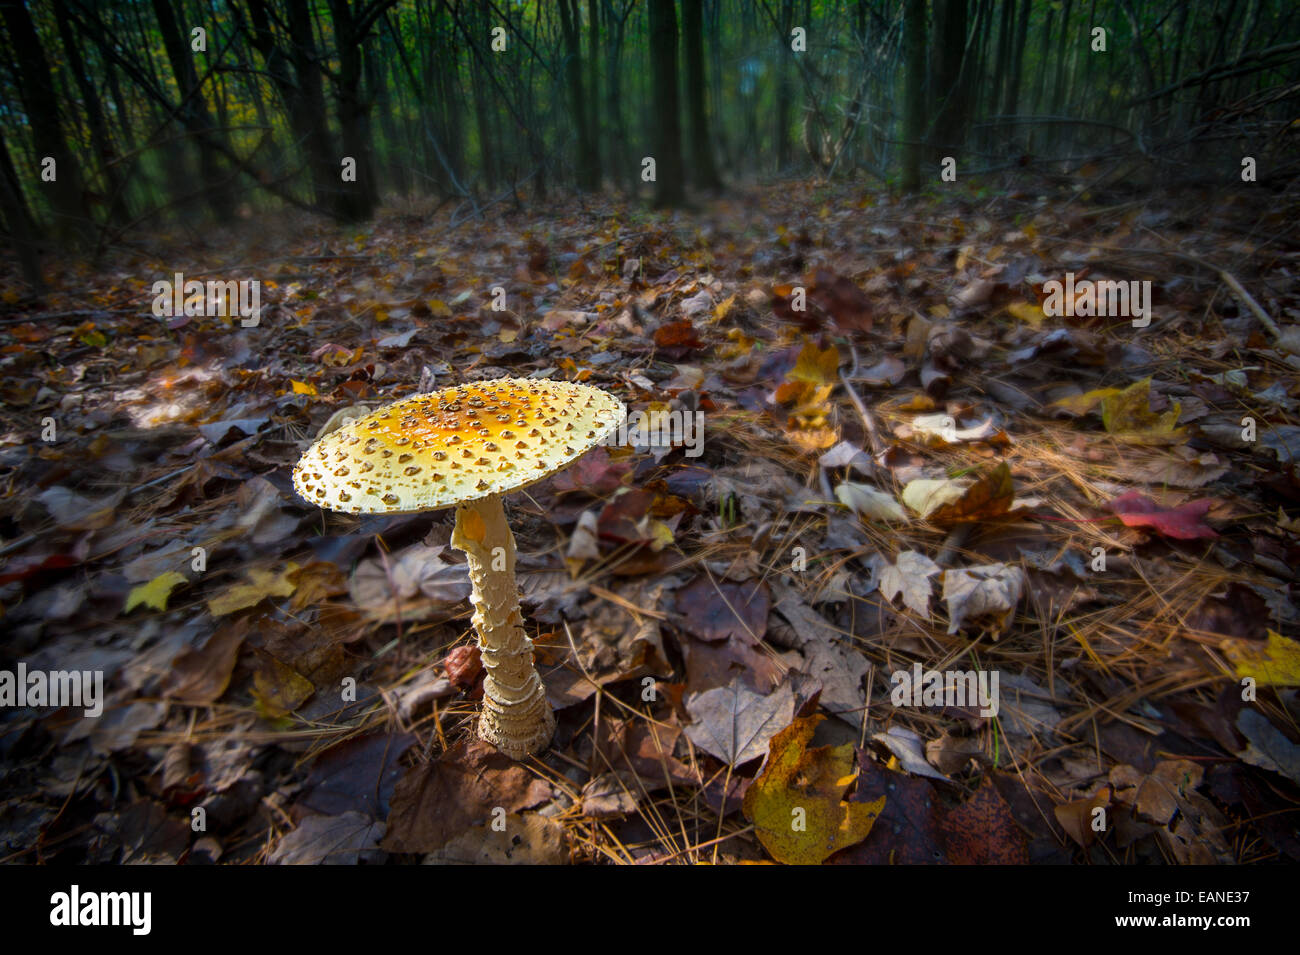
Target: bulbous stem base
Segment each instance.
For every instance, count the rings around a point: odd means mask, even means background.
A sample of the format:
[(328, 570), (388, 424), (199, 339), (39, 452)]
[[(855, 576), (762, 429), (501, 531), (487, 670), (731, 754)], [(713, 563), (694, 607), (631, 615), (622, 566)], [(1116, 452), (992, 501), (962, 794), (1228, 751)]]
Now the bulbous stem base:
[(485, 671), (483, 707), (478, 725), (478, 736), (515, 760), (545, 750), (553, 735), (556, 722), (534, 663), (533, 642), (525, 635), (515, 575), (515, 542), (506, 520), (499, 494), (458, 507), (451, 545), (466, 553), (472, 589), (471, 601), (475, 609), (472, 618)]

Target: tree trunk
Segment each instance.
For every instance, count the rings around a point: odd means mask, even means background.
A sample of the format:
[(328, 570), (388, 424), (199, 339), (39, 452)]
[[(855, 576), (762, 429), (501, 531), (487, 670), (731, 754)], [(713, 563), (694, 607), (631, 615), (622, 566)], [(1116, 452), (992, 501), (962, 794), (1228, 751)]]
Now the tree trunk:
[(920, 187), (920, 171), (925, 125), (926, 18), (926, 0), (906, 0), (904, 12), (905, 76), (905, 93), (903, 127), (902, 167), (900, 185), (904, 192), (917, 192)]
[(100, 172), (107, 195), (108, 213), (111, 219), (120, 221), (129, 220), (130, 213), (125, 194), (125, 186), (114, 163), (116, 155), (98, 91), (85, 70), (83, 53), (62, 0), (54, 0), (53, 8), (61, 40), (67, 56), (67, 67), (72, 74), (85, 107), (91, 142), (98, 160)]
[(87, 242), (90, 236), (90, 219), (84, 203), (83, 179), (76, 157), (68, 147), (62, 129), (53, 79), (43, 48), (25, 4), (21, 2), (1, 3), (5, 27), (19, 68), (13, 72), (32, 132), (32, 141), (38, 164), (45, 157), (54, 158), (56, 166), (56, 179), (47, 185), (55, 219), (55, 235), (69, 242)]
[(590, 112), (584, 95), (580, 29), (580, 11), (577, 0), (558, 0), (562, 31), (565, 41), (565, 72), (571, 103), (571, 114), (577, 133), (575, 142), (576, 152), (575, 158), (576, 184), (582, 191), (595, 191), (598, 187), (598, 172), (594, 161), (594, 147), (589, 123)]
[(963, 82), (965, 70), (964, 54), (967, 30), (967, 0), (933, 0), (934, 24), (934, 37), (931, 50), (930, 93), (933, 100), (931, 111), (933, 122), (927, 139), (932, 145), (931, 160), (937, 163), (942, 157), (960, 152), (964, 145), (967, 83)]
[(0, 209), (24, 278), (39, 297), (47, 291), (42, 275), (37, 247), (38, 231), (22, 194), (20, 184), (5, 142), (0, 137)]
[(652, 154), (656, 162), (655, 203), (658, 208), (681, 205), (685, 199), (679, 110), (677, 49), (678, 33), (673, 0), (648, 0), (654, 123)]
[(350, 0), (329, 0), (339, 63), (335, 85), (335, 98), (340, 130), (340, 164), (344, 157), (351, 157), (355, 162), (356, 180), (351, 182), (340, 180), (334, 208), (337, 216), (345, 222), (360, 222), (371, 217), (379, 201), (375, 164), (370, 145), (369, 106), (361, 94), (363, 27), (356, 22)]
[[(181, 98), (179, 118), (185, 129), (199, 137), (209, 139), (225, 138), (214, 127), (208, 114), (206, 103), (199, 88), (199, 82), (190, 53), (188, 36), (183, 36), (168, 0), (153, 0), (152, 4), (166, 52)], [(233, 192), (225, 166), (216, 152), (200, 143), (196, 143), (205, 197), (212, 212), (219, 219), (227, 221), (233, 218), (235, 205)]]
[(1029, 0), (1022, 0), (1014, 31), (1012, 43), (1012, 61), (1009, 78), (1009, 84), (1004, 111), (1008, 116), (1016, 115), (1019, 105), (1019, 93), (1022, 76), (1023, 57), (1027, 33), (1030, 7)]
[(686, 66), (687, 101), (691, 140), (691, 152), (694, 181), (700, 189), (717, 192), (722, 186), (713, 158), (710, 131), (706, 116), (705, 103), (706, 83), (703, 50), (703, 33), (702, 0), (683, 0), (683, 25)]
[(791, 159), (790, 116), (791, 112), (791, 84), (790, 80), (791, 62), (791, 32), (794, 17), (793, 0), (781, 0), (778, 35), (780, 55), (778, 59), (775, 113), (774, 145), (778, 170), (785, 170), (789, 166)]
[(596, 188), (600, 188), (602, 177), (600, 119), (599, 63), (598, 52), (599, 26), (599, 9), (597, 0), (588, 0), (588, 41), (587, 64), (588, 69), (587, 94), (589, 109), (588, 125), (594, 183)]

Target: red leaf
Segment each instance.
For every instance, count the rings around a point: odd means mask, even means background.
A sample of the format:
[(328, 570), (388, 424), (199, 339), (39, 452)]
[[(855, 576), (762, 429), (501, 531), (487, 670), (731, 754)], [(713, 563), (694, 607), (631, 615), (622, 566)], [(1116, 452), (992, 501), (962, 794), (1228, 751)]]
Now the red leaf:
[(655, 330), (653, 338), (655, 343), (668, 357), (680, 358), (702, 344), (697, 336), (692, 322), (687, 319), (664, 324)]
[(601, 496), (618, 489), (622, 484), (622, 478), (632, 469), (629, 462), (612, 462), (606, 449), (598, 446), (552, 479), (554, 490), (560, 493), (580, 490), (595, 496)]
[(1171, 509), (1162, 508), (1149, 498), (1136, 491), (1130, 491), (1107, 504), (1127, 527), (1150, 527), (1165, 536), (1177, 539), (1213, 538), (1218, 536), (1215, 531), (1203, 523), (1203, 519), (1214, 502), (1210, 499), (1201, 499), (1190, 501)]
[(473, 645), (461, 645), (448, 652), (444, 660), (448, 679), (455, 685), (463, 689), (472, 687), (483, 669), (478, 648)]

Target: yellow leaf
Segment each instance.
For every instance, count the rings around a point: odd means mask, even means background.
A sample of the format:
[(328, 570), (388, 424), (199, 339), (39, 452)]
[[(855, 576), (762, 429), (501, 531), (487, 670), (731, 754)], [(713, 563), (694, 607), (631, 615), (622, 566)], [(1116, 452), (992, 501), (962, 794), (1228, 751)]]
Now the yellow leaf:
[(787, 864), (819, 864), (831, 854), (865, 839), (884, 807), (885, 796), (870, 803), (846, 802), (842, 797), (854, 770), (854, 748), (852, 744), (807, 748), (822, 716), (799, 719), (770, 740), (768, 760), (761, 774), (748, 789), (743, 800), (743, 813), (754, 825), (757, 837), (774, 859)]
[(730, 311), (734, 304), (736, 296), (733, 294), (718, 304), (714, 310), (714, 321), (717, 322), (725, 318)]
[(291, 380), (292, 389), (292, 393), (296, 394), (315, 395), (319, 394), (316, 387), (310, 383)]
[(222, 593), (208, 601), (209, 612), (214, 616), (220, 616), (253, 606), (269, 597), (286, 597), (293, 594), (296, 584), (289, 579), (300, 566), (290, 561), (282, 571), (277, 572), (254, 568), (247, 571), (247, 582), (231, 585)]
[(1170, 410), (1159, 414), (1153, 413), (1149, 406), (1151, 378), (1149, 377), (1135, 383), (1119, 393), (1106, 398), (1101, 402), (1103, 422), (1106, 431), (1117, 439), (1130, 444), (1159, 445), (1180, 443), (1186, 438), (1186, 430), (1176, 427), (1181, 413), (1179, 402), (1173, 402)]
[(787, 380), (796, 381), (805, 381), (820, 385), (839, 380), (837, 375), (839, 360), (838, 350), (833, 347), (821, 351), (812, 341), (805, 341), (797, 359), (795, 367), (786, 376)]
[(650, 519), (646, 530), (650, 533), (649, 543), (650, 549), (655, 552), (659, 552), (665, 547), (671, 545), (674, 540), (673, 532), (666, 523), (656, 519)]
[(430, 310), (433, 315), (439, 317), (451, 317), (452, 311), (443, 300), (431, 300), (427, 303)]
[(272, 655), (259, 648), (254, 650), (254, 680), (253, 695), (261, 715), (272, 720), (286, 716), (315, 692), (314, 684), (295, 670)]
[(1007, 304), (1005, 311), (1018, 320), (1026, 323), (1035, 329), (1041, 326), (1046, 317), (1039, 305), (1025, 302)]
[(155, 610), (164, 611), (170, 594), (175, 587), (187, 582), (187, 578), (178, 572), (168, 571), (143, 584), (134, 587), (130, 592), (123, 612), (129, 613), (140, 604)]
[(1107, 398), (1121, 393), (1121, 389), (1115, 388), (1103, 388), (1076, 395), (1071, 395), (1057, 400), (1051, 403), (1050, 407), (1058, 407), (1070, 413), (1080, 416), (1087, 414)]
[(797, 447), (806, 454), (815, 454), (823, 451), (835, 445), (839, 439), (838, 430), (826, 428), (811, 428), (788, 431), (787, 438)]
[(520, 329), (509, 327), (503, 327), (499, 332), (498, 336), (500, 341), (506, 344), (513, 343), (516, 339)]
[(1289, 686), (1300, 686), (1300, 644), (1269, 630), (1266, 644), (1256, 640), (1230, 639), (1224, 641), (1222, 647), (1224, 654), (1232, 664), (1239, 678), (1253, 678), (1260, 685)]

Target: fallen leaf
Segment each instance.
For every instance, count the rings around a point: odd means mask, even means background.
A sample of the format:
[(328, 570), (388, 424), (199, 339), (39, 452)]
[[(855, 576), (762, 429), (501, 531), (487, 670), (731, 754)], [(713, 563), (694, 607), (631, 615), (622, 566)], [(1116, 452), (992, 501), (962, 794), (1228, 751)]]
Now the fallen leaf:
[(903, 489), (901, 496), (902, 502), (923, 518), (941, 507), (953, 504), (961, 500), (966, 490), (966, 485), (950, 479), (917, 479), (909, 482)]
[(1137, 491), (1130, 491), (1109, 502), (1107, 506), (1129, 527), (1151, 527), (1162, 535), (1176, 539), (1214, 538), (1219, 536), (1214, 530), (1203, 523), (1203, 519), (1214, 502), (1210, 499), (1200, 499), (1187, 502), (1175, 508), (1163, 509), (1151, 499)]
[(296, 828), (281, 839), (268, 858), (268, 863), (278, 865), (313, 865), (326, 864), (355, 865), (362, 861), (381, 862), (384, 854), (377, 849), (385, 830), (384, 824), (358, 812), (348, 812), (337, 816), (310, 815), (301, 820)]
[(940, 825), (944, 836), (949, 861), (956, 865), (1028, 865), (1030, 861), (1025, 836), (1013, 817), (1010, 807), (1000, 794), (989, 776), (985, 776), (979, 788), (964, 802), (945, 814)]
[(939, 864), (946, 862), (943, 833), (939, 829), (942, 806), (933, 784), (924, 778), (886, 768), (860, 749), (857, 753), (858, 778), (850, 802), (869, 803), (882, 798), (886, 799), (881, 813), (868, 836), (858, 844), (841, 851), (827, 861), (832, 864), (903, 865)]
[(787, 380), (807, 382), (817, 386), (821, 386), (838, 381), (839, 352), (834, 346), (823, 350), (810, 340), (805, 340), (796, 360), (795, 366), (786, 375)]
[(753, 823), (758, 839), (775, 860), (787, 864), (818, 864), (833, 853), (865, 839), (886, 803), (884, 795), (870, 803), (846, 802), (842, 797), (854, 778), (854, 747), (850, 742), (837, 747), (807, 747), (823, 717), (799, 718), (770, 741), (768, 758), (762, 772), (746, 792), (743, 802), (744, 816)]
[(763, 756), (767, 751), (768, 743), (777, 732), (789, 725), (794, 716), (794, 695), (789, 683), (783, 684), (771, 694), (763, 695), (752, 690), (738, 675), (729, 685), (693, 694), (685, 698), (685, 706), (692, 719), (684, 732), (696, 746), (732, 766)]
[(834, 627), (805, 601), (797, 590), (774, 577), (772, 581), (776, 611), (788, 622), (792, 644), (804, 658), (801, 670), (821, 684), (820, 701), (822, 707), (857, 729), (861, 723), (861, 715), (867, 700), (862, 680), (870, 668), (870, 663), (859, 649), (853, 646), (853, 641)]
[(277, 658), (259, 648), (254, 648), (254, 684), (253, 695), (263, 716), (272, 719), (282, 717), (296, 709), (316, 691), (311, 681)]
[(581, 808), (584, 816), (597, 819), (631, 815), (637, 812), (638, 804), (635, 793), (636, 781), (635, 774), (624, 772), (606, 772), (589, 781), (583, 788), (581, 794)]
[(443, 661), (448, 679), (456, 686), (465, 689), (472, 687), (483, 671), (479, 648), (475, 645), (463, 644), (449, 651)]
[(943, 524), (989, 520), (1005, 515), (1011, 508), (1014, 498), (1014, 488), (1008, 464), (1003, 461), (991, 471), (983, 475), (963, 491), (959, 499), (931, 506), (923, 516), (932, 523)]
[(1190, 448), (1173, 448), (1169, 453), (1157, 455), (1139, 463), (1122, 463), (1116, 470), (1122, 477), (1151, 484), (1185, 488), (1197, 488), (1214, 481), (1223, 476), (1230, 466), (1213, 453), (1198, 453)]
[(907, 521), (906, 512), (893, 496), (868, 485), (859, 483), (845, 482), (835, 487), (835, 494), (838, 500), (861, 518), (878, 521)]
[(389, 812), (389, 802), (398, 780), (404, 771), (400, 764), (401, 757), (415, 741), (415, 737), (407, 733), (387, 733), (379, 732), (350, 737), (328, 748), (317, 756), (296, 805), (327, 815), (339, 815), (351, 812), (360, 813), (373, 818), (385, 818)]
[(1158, 414), (1151, 412), (1149, 407), (1151, 379), (1147, 377), (1116, 394), (1105, 397), (1101, 402), (1103, 422), (1106, 431), (1118, 440), (1138, 444), (1180, 444), (1186, 437), (1186, 430), (1176, 426), (1182, 412), (1178, 402), (1173, 402), (1170, 410)]
[(1281, 775), (1300, 785), (1300, 746), (1293, 742), (1255, 709), (1245, 707), (1238, 716), (1236, 726), (1246, 738), (1249, 744), (1246, 749), (1237, 755), (1247, 763)]
[(254, 606), (264, 599), (292, 596), (296, 585), (289, 579), (299, 568), (296, 563), (290, 562), (279, 572), (255, 568), (249, 569), (246, 574), (247, 582), (229, 586), (222, 593), (208, 601), (209, 612), (214, 616), (221, 616)]
[(678, 321), (665, 323), (655, 330), (653, 337), (655, 345), (671, 359), (680, 359), (702, 344), (698, 338), (694, 326), (689, 318)]
[(246, 631), (244, 624), (236, 622), (223, 624), (207, 640), (200, 650), (187, 649), (174, 660), (165, 680), (163, 695), (182, 703), (201, 705), (213, 703), (222, 696), (229, 684)]
[(944, 575), (944, 598), (948, 606), (950, 624), (947, 633), (953, 634), (973, 623), (982, 622), (998, 631), (1004, 629), (1010, 621), (1023, 593), (1024, 575), (1022, 568), (999, 563), (946, 571)]
[(1232, 664), (1238, 679), (1251, 678), (1261, 685), (1286, 686), (1300, 686), (1300, 643), (1269, 630), (1266, 641), (1232, 638), (1222, 642), (1223, 653)]
[(123, 613), (130, 613), (136, 606), (143, 604), (147, 607), (160, 611), (165, 611), (169, 595), (174, 588), (188, 581), (184, 575), (173, 571), (168, 571), (156, 577), (147, 583), (131, 588)]
[(1094, 821), (1102, 817), (1095, 812), (1099, 809), (1110, 810), (1111, 785), (1103, 785), (1091, 796), (1057, 805), (1053, 807), (1055, 817), (1067, 834), (1081, 847), (1086, 848), (1096, 840), (1098, 833), (1093, 827)]
[(894, 564), (887, 564), (879, 570), (878, 587), (883, 597), (891, 601), (901, 593), (905, 605), (918, 614), (928, 619), (930, 615), (929, 607), (933, 585), (930, 578), (942, 572), (942, 568), (928, 557), (916, 551), (906, 551), (899, 554)]
[(756, 646), (766, 633), (769, 602), (768, 586), (761, 581), (737, 583), (701, 575), (689, 584), (677, 590), (675, 596), (675, 609), (682, 617), (682, 626), (691, 634), (705, 641), (719, 641), (733, 638)]
[(874, 733), (872, 739), (887, 748), (898, 760), (905, 771), (914, 775), (938, 779), (947, 780), (946, 776), (929, 764), (924, 755), (924, 743), (921, 737), (913, 731), (901, 726), (891, 726), (884, 733)]
[(1071, 414), (1078, 416), (1084, 415), (1101, 405), (1104, 400), (1121, 394), (1123, 389), (1113, 388), (1104, 388), (1094, 390), (1081, 394), (1067, 396), (1054, 401), (1048, 406), (1062, 409)]
[(1007, 305), (1004, 310), (1013, 317), (1020, 321), (1030, 325), (1034, 329), (1040, 328), (1046, 318), (1041, 305), (1024, 302), (1015, 302)]
[(395, 787), (388, 819), (388, 832), (381, 845), (388, 852), (435, 852), (472, 828), (489, 824), (497, 806), (511, 813), (533, 807), (551, 797), (551, 786), (521, 764), (501, 754), (491, 746), (476, 739), (452, 745), (438, 760), (418, 765), (408, 770)]

